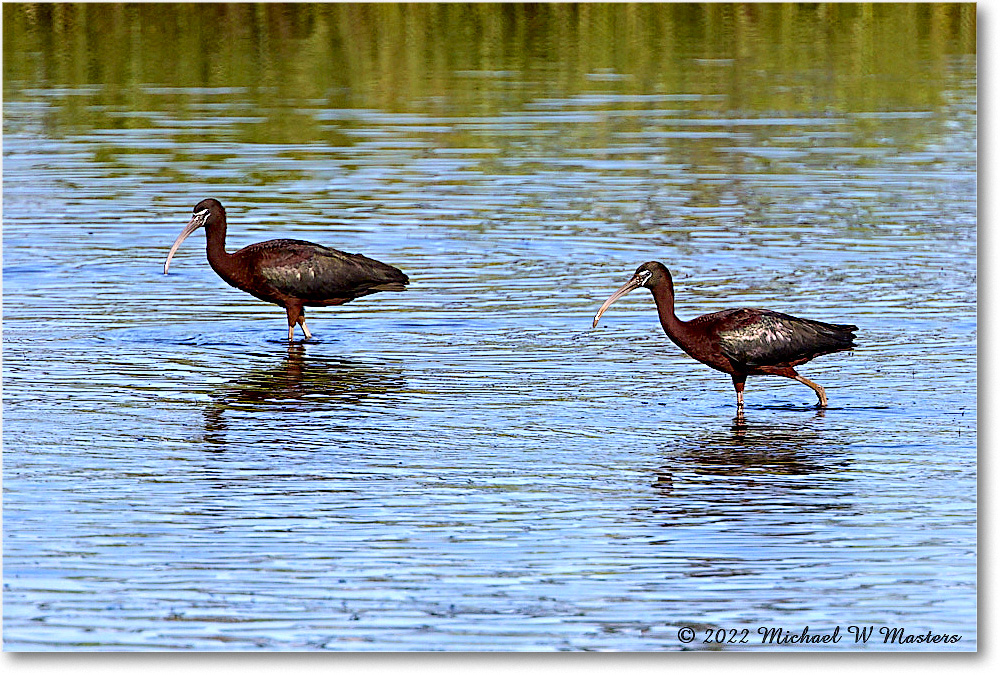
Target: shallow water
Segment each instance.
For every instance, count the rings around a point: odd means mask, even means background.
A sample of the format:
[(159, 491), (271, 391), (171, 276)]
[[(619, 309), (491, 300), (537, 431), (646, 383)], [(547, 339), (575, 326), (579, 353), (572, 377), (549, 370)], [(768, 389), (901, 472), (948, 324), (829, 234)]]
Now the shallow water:
[[(4, 647), (9, 650), (108, 649), (556, 650), (761, 649), (760, 626), (822, 633), (874, 625), (873, 640), (859, 647), (848, 634), (834, 649), (976, 649), (976, 94), (974, 50), (917, 61), (914, 72), (874, 72), (887, 89), (917, 80), (911, 91), (803, 112), (798, 98), (829, 95), (824, 78), (793, 63), (761, 64), (680, 44), (671, 47), (677, 70), (644, 87), (619, 58), (548, 67), (533, 52), (437, 70), (386, 102), (364, 69), (350, 96), (269, 93), (232, 75), (207, 84), (186, 76), (129, 82), (123, 104), (115, 85), (27, 67), (60, 51), (5, 39), (3, 234)], [(729, 378), (688, 359), (664, 337), (649, 294), (637, 292), (615, 304), (592, 331), (595, 310), (642, 262), (656, 259), (672, 268), (681, 318), (742, 304), (859, 326), (857, 351), (818, 359), (799, 370), (826, 387), (831, 407), (817, 411), (811, 390), (786, 379), (750, 379), (745, 426), (734, 424), (735, 398)], [(304, 238), (392, 263), (410, 274), (411, 288), (307, 313), (314, 340), (287, 345), (284, 312), (225, 285), (206, 264), (200, 233), (183, 244), (165, 277), (162, 262), (197, 200), (219, 198), (230, 213), (229, 250), (271, 237)], [(880, 627), (963, 636), (955, 645), (884, 645)], [(749, 630), (750, 642), (705, 641), (717, 629)], [(731, 83), (755, 83), (773, 98), (749, 98)], [(269, 66), (288, 76), (299, 61), (287, 55)], [(763, 34), (747, 48), (757, 55), (775, 42)], [(695, 628), (695, 642), (679, 641), (681, 627)], [(5, 29), (24, 18), (5, 7)], [(309, 34), (291, 44), (312, 49)]]

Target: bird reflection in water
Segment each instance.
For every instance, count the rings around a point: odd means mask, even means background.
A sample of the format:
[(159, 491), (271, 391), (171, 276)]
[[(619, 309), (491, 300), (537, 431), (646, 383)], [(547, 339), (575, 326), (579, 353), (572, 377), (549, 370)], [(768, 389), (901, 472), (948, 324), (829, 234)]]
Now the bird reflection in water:
[(656, 470), (652, 490), (644, 494), (633, 511), (636, 518), (656, 525), (660, 533), (648, 540), (671, 559), (681, 554), (690, 565), (688, 577), (728, 579), (738, 576), (761, 579), (762, 561), (780, 561), (791, 557), (823, 559), (823, 542), (835, 543), (848, 532), (841, 532), (838, 524), (861, 513), (855, 497), (856, 481), (850, 474), (849, 450), (822, 424), (812, 427), (795, 424), (742, 424), (734, 428), (681, 438), (662, 449), (663, 465)]
[(322, 409), (334, 413), (327, 419), (336, 424), (336, 412), (359, 405), (367, 399), (384, 395), (403, 388), (406, 383), (401, 371), (383, 366), (376, 367), (355, 363), (340, 358), (318, 357), (307, 358), (305, 345), (293, 342), (287, 346), (287, 354), (278, 365), (252, 370), (245, 375), (222, 386), (211, 394), (212, 401), (204, 411), (205, 427), (204, 440), (219, 450), (225, 450), (227, 428), (226, 413), (236, 411), (252, 413), (251, 418), (269, 420), (268, 425), (273, 427), (275, 419), (283, 419), (296, 414), (310, 414)]
[[(747, 418), (742, 412), (738, 412), (733, 418), (731, 428), (734, 439), (745, 439), (749, 428)], [(777, 406), (761, 406), (760, 410), (770, 410), (791, 411), (796, 412), (802, 409), (798, 407), (785, 405)], [(821, 419), (825, 417), (828, 408), (822, 407), (813, 409), (813, 415), (814, 419)]]
[[(685, 477), (699, 479), (704, 476), (727, 477), (727, 490), (733, 490), (733, 481), (749, 486), (771, 481), (796, 489), (810, 490), (820, 486), (831, 486), (830, 480), (842, 472), (849, 464), (845, 449), (823, 428), (816, 429), (795, 425), (748, 424), (744, 416), (737, 415), (729, 432), (718, 432), (691, 439), (683, 439), (664, 451), (669, 459), (656, 472), (654, 487), (662, 494), (676, 496), (676, 485)], [(821, 418), (824, 411), (818, 410), (815, 418)], [(798, 477), (790, 481), (786, 477)]]

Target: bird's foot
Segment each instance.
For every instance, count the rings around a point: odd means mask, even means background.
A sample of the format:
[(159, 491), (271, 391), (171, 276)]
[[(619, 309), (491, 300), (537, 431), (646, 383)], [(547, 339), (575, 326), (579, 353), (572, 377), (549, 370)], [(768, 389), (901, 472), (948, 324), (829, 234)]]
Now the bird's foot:
[(793, 379), (808, 386), (813, 389), (817, 396), (818, 400), (817, 406), (823, 408), (827, 406), (828, 401), (823, 387), (800, 375), (795, 375)]

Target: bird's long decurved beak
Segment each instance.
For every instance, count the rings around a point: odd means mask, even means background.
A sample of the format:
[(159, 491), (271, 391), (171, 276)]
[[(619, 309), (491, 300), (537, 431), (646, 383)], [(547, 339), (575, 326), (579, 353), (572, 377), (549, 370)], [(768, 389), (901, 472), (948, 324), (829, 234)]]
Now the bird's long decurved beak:
[(594, 319), (592, 327), (596, 328), (599, 320), (602, 315), (610, 305), (620, 298), (626, 295), (642, 285), (642, 278), (638, 275), (634, 275), (631, 279), (609, 297), (600, 307)]
[(196, 213), (182, 231), (173, 244), (168, 254), (168, 256), (164, 264), (163, 274), (167, 274), (170, 262), (174, 254), (184, 240), (192, 233), (205, 223), (205, 218)]

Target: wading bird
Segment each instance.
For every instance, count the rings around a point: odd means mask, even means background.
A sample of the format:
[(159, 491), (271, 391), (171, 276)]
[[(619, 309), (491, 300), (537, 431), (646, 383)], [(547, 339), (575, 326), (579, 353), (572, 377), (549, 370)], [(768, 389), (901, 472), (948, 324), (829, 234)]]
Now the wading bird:
[(252, 244), (231, 254), (225, 250), (227, 222), (225, 209), (219, 201), (209, 198), (194, 206), (192, 218), (173, 244), (164, 265), (164, 275), (168, 271), (171, 259), (182, 242), (198, 228), (205, 227), (208, 261), (214, 271), (227, 283), (260, 299), (284, 307), (287, 314), (289, 341), (293, 340), (295, 324), (300, 324), (306, 339), (313, 337), (305, 324), (304, 307), (340, 305), (360, 297), (381, 291), (403, 291), (409, 282), (407, 275), (397, 268), (358, 254), (351, 254), (302, 240), (278, 239)]
[(638, 268), (632, 278), (603, 303), (593, 321), (593, 327), (597, 326), (600, 317), (613, 302), (639, 287), (645, 287), (652, 293), (663, 329), (672, 342), (693, 358), (715, 369), (730, 374), (737, 394), (737, 414), (743, 415), (743, 391), (748, 375), (775, 375), (791, 378), (808, 386), (816, 392), (821, 407), (827, 406), (827, 397), (822, 387), (797, 373), (794, 368), (818, 356), (853, 349), (856, 326), (824, 323), (763, 309), (729, 309), (704, 315), (688, 321), (679, 320), (674, 311), (674, 289), (671, 275), (665, 266), (658, 262), (646, 262)]

